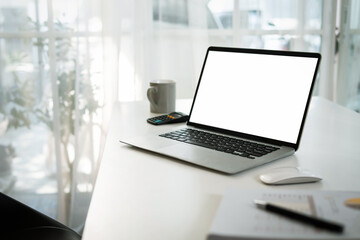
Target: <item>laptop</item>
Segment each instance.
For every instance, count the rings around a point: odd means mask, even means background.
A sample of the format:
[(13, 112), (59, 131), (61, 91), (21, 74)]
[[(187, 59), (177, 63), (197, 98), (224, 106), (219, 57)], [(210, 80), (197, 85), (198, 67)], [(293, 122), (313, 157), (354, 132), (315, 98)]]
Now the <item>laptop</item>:
[(227, 174), (234, 174), (291, 155), (298, 149), (321, 57), (318, 53), (216, 47), (208, 47), (192, 104), (187, 124), (178, 125), (169, 131), (119, 140), (122, 142), (143, 149), (154, 152)]

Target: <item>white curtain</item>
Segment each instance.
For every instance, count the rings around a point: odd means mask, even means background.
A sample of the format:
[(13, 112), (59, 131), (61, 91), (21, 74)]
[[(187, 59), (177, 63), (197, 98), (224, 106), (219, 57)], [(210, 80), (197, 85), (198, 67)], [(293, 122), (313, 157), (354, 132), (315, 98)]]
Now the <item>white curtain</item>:
[[(299, 51), (311, 51), (320, 52), (323, 56), (315, 94), (337, 102), (355, 110), (359, 111), (359, 74), (356, 67), (348, 67), (352, 63), (357, 62), (359, 42), (358, 36), (360, 27), (358, 1), (344, 0), (301, 0), (297, 1), (289, 0), (161, 0), (145, 1), (139, 0), (131, 2), (121, 22), (120, 46), (120, 62), (119, 101), (144, 100), (149, 80), (160, 78), (169, 78), (177, 81), (177, 98), (192, 98), (207, 46), (214, 45), (236, 47), (276, 49)], [(337, 43), (337, 33), (339, 37)]]
[(335, 90), (336, 94), (336, 102), (356, 111), (360, 113), (360, 68), (358, 67), (360, 64), (360, 2), (353, 0), (344, 0), (339, 3), (338, 9), (339, 27), (338, 25), (339, 31), (337, 36), (338, 44), (338, 51), (336, 55), (336, 67), (337, 65)]
[(2, 191), (32, 207), (60, 221), (81, 232), (85, 220), (102, 154), (113, 101), (117, 100), (117, 91), (119, 48), (118, 8), (117, 1), (79, 0), (75, 1), (41, 0), (21, 0), (0, 3), (0, 124), (0, 187)]
[(120, 39), (119, 88), (119, 100), (124, 101), (143, 100), (150, 80), (157, 79), (172, 79), (177, 81), (177, 98), (190, 98), (194, 92), (198, 75), (199, 74), (204, 54), (208, 45), (208, 33), (203, 31), (206, 27), (201, 25), (206, 23), (206, 19), (198, 14), (206, 11), (204, 1), (194, 1), (188, 4), (187, 1), (162, 1), (166, 6), (171, 8), (173, 15), (178, 10), (187, 15), (179, 16), (179, 18), (188, 18), (187, 10), (191, 10), (194, 17), (188, 20), (191, 27), (187, 28), (180, 26), (180, 29), (172, 29), (171, 24), (163, 23), (165, 28), (162, 29), (161, 21), (159, 21), (160, 27), (153, 20), (153, 14), (154, 2), (142, 0), (130, 1), (123, 0), (124, 6), (128, 3), (128, 7), (121, 19), (119, 23), (121, 30)]
[[(94, 57), (100, 58), (96, 62), (101, 65), (95, 79), (91, 77), (87, 80), (96, 86), (95, 92), (98, 96), (98, 111), (89, 118), (89, 123), (82, 127), (79, 123), (75, 136), (75, 159), (73, 166), (70, 205), (69, 214), (67, 217), (69, 226), (80, 231), (84, 224), (98, 170), (101, 162), (102, 152), (105, 144), (107, 129), (107, 124), (111, 116), (112, 103), (118, 98), (117, 87), (119, 76), (120, 29), (119, 25), (121, 14), (121, 9), (128, 9), (119, 1), (106, 0), (102, 1), (95, 0), (91, 1), (82, 1), (78, 6), (79, 13), (86, 8), (90, 16), (93, 12), (95, 18), (101, 23), (101, 33), (98, 38), (99, 44), (95, 46), (100, 49), (97, 53), (102, 53), (99, 55), (92, 55), (91, 44), (91, 38), (87, 39), (87, 49), (84, 53), (94, 62)], [(92, 20), (88, 15), (85, 19), (89, 28)], [(77, 42), (78, 49), (82, 47), (83, 42)], [(90, 64), (87, 68), (97, 67)], [(77, 99), (81, 103), (81, 96)], [(90, 7), (84, 7), (89, 4), (90, 2)], [(77, 54), (82, 54), (78, 50)], [(77, 91), (81, 91), (80, 86)]]
[[(329, 27), (328, 32), (321, 28), (323, 21), (328, 21), (336, 16), (336, 3), (335, 6), (335, 14), (322, 15), (323, 5), (321, 0), (313, 1), (282, 1), (278, 0), (266, 1), (231, 0), (180, 0), (176, 1), (166, 0), (158, 0), (148, 1), (139, 0), (131, 2), (129, 10), (121, 21), (120, 46), (120, 66), (119, 101), (144, 100), (149, 80), (161, 78), (177, 80), (177, 98), (189, 98), (193, 96), (207, 47), (211, 45), (221, 46), (259, 48), (305, 51), (317, 51), (332, 54), (335, 39), (321, 44), (321, 38), (328, 35), (335, 36)], [(322, 71), (324, 75), (319, 86), (318, 93), (332, 100), (333, 82), (325, 79), (325, 72), (329, 72), (329, 67), (325, 66)], [(311, 4), (313, 9), (309, 13), (305, 11)], [(330, 12), (334, 10), (330, 4)]]

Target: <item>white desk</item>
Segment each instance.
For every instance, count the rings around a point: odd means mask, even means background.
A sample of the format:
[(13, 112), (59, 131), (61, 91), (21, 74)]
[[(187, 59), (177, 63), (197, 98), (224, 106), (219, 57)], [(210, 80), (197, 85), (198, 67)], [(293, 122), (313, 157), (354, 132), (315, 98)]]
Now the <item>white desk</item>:
[[(144, 102), (120, 104), (115, 106), (103, 158), (88, 215), (83, 236), (83, 240), (116, 239), (188, 239), (205, 239), (224, 192), (229, 187), (235, 187), (247, 189), (301, 189), (346, 190), (360, 191), (360, 115), (323, 99), (314, 97), (312, 101), (299, 150), (295, 155), (231, 176), (221, 174), (165, 157), (144, 151), (119, 143), (119, 137), (129, 134), (135, 134), (147, 132), (156, 132), (160, 129), (166, 130), (167, 126), (153, 126), (146, 123), (145, 119), (151, 116), (148, 103)], [(267, 186), (258, 181), (258, 175), (264, 171), (279, 166), (301, 166), (319, 174), (323, 177), (323, 181), (317, 183), (281, 186)], [(178, 101), (178, 110), (187, 112), (190, 106), (190, 101)]]

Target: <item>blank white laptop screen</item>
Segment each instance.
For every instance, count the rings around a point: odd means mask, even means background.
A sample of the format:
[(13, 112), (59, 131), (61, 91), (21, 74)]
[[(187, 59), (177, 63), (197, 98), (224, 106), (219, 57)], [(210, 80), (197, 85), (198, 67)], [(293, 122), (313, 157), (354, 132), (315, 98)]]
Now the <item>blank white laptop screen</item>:
[(213, 51), (209, 51), (200, 82), (190, 118), (190, 122), (248, 134), (296, 144), (301, 124), (318, 59), (309, 57), (304, 57), (247, 53)]

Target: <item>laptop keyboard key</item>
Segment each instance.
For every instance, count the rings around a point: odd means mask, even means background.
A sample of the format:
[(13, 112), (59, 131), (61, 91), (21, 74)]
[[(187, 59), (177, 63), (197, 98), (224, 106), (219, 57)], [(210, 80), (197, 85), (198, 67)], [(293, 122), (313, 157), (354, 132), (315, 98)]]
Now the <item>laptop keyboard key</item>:
[(211, 149), (248, 158), (253, 159), (256, 157), (260, 157), (276, 150), (280, 148), (275, 147), (256, 143), (235, 138), (205, 132), (192, 129), (182, 129), (177, 131), (176, 131), (159, 135), (159, 136), (169, 138), (173, 140), (179, 141)]

